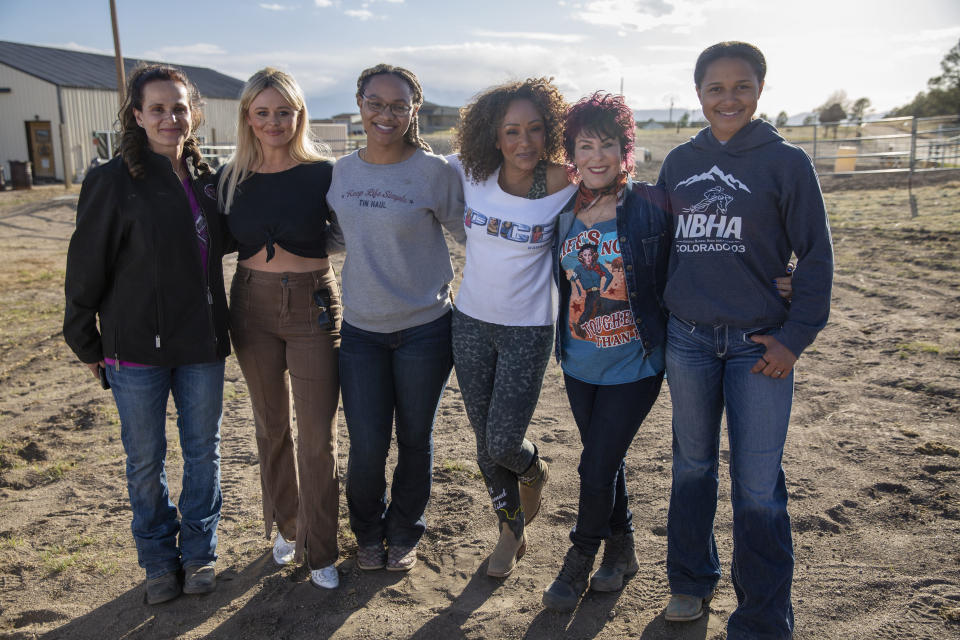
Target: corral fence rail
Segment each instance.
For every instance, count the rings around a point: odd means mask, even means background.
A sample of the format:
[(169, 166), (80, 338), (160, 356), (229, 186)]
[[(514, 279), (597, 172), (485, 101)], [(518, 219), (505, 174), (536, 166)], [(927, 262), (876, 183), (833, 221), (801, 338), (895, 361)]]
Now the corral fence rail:
[(782, 127), (781, 132), (790, 142), (803, 148), (811, 158), (819, 174), (839, 176), (874, 173), (916, 173), (960, 169), (960, 116), (938, 116), (934, 117), (909, 117), (887, 118), (860, 122), (847, 120), (833, 124), (817, 124)]

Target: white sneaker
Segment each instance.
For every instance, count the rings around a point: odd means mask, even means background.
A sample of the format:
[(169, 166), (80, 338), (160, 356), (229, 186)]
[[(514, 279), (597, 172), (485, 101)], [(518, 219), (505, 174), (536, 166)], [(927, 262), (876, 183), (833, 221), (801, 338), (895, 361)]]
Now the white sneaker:
[(287, 541), (278, 531), (273, 548), (273, 557), (276, 563), (280, 565), (286, 565), (293, 561), (296, 547), (295, 541)]
[(317, 587), (327, 589), (336, 589), (339, 585), (339, 575), (335, 564), (329, 566), (311, 571), (310, 579), (312, 584)]

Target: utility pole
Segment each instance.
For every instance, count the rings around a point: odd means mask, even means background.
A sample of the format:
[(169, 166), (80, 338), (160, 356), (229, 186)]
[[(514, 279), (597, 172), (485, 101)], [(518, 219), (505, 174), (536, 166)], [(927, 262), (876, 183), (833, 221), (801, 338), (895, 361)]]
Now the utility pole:
[(624, 80), (623, 76), (621, 76), (620, 81), (620, 91), (619, 93), (622, 97), (624, 94)]
[(112, 25), (113, 38), (114, 42), (118, 92), (119, 101), (121, 108), (125, 97), (125, 74), (120, 44), (115, 0), (109, 0)]
[(672, 124), (673, 120), (672, 119), (672, 113), (674, 105), (674, 98), (672, 95), (670, 99), (670, 104), (668, 122)]

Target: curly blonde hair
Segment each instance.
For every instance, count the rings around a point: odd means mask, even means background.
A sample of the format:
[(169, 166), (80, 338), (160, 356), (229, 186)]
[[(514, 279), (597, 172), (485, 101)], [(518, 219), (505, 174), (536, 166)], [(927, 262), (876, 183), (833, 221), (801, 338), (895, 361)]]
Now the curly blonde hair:
[(542, 115), (545, 125), (545, 146), (542, 160), (557, 164), (564, 163), (563, 119), (568, 105), (553, 82), (553, 78), (540, 77), (510, 82), (492, 87), (477, 95), (472, 102), (460, 110), (460, 123), (457, 129), (454, 144), (459, 153), (459, 158), (467, 176), (475, 183), (481, 182), (490, 177), (503, 161), (502, 154), (496, 146), (497, 134), (511, 102), (518, 99), (528, 99)]

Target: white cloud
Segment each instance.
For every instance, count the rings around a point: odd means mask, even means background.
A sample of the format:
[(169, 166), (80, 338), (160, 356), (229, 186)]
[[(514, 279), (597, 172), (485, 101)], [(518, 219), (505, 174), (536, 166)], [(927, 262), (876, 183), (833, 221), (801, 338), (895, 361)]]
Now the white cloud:
[(374, 19), (383, 19), (383, 17), (375, 14), (367, 9), (361, 9), (357, 10), (345, 10), (344, 14), (350, 17), (363, 21)]
[(710, 6), (690, 0), (673, 0), (669, 3), (665, 0), (591, 0), (578, 6), (574, 6), (570, 16), (593, 25), (612, 27), (624, 32), (641, 32), (660, 27), (672, 27), (676, 33), (687, 33), (694, 26), (699, 26), (705, 22), (704, 10)]
[(286, 5), (271, 3), (260, 3), (259, 6), (264, 9), (272, 11), (282, 11), (293, 10), (299, 7), (295, 5)]
[(960, 25), (936, 29), (930, 29), (922, 30), (917, 33), (908, 33), (894, 34), (890, 39), (898, 42), (925, 43), (930, 43), (942, 41), (952, 41), (960, 37)]
[(196, 43), (191, 45), (177, 46), (169, 46), (145, 52), (143, 56), (172, 59), (177, 58), (177, 61), (183, 62), (187, 58), (224, 55), (227, 52), (218, 45), (210, 43)]
[(333, 6), (332, 0), (313, 0), (316, 7), (324, 8)]
[(584, 36), (571, 34), (558, 34), (538, 32), (508, 32), (484, 30), (475, 30), (472, 34), (478, 37), (493, 38), (502, 38), (514, 40), (527, 40), (557, 42), (572, 43), (580, 42), (584, 40)]

